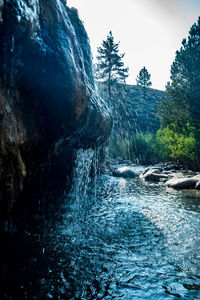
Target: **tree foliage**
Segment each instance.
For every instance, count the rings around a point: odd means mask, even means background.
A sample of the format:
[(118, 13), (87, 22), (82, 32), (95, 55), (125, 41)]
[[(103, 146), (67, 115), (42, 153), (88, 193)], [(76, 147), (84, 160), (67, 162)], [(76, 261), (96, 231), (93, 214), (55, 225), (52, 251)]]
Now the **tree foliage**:
[(108, 95), (110, 99), (111, 97), (111, 87), (115, 85), (117, 83), (125, 83), (126, 79), (128, 76), (128, 68), (124, 68), (124, 63), (122, 60), (125, 54), (119, 54), (119, 43), (114, 43), (114, 38), (111, 31), (110, 31), (108, 37), (107, 35), (107, 39), (102, 41), (102, 46), (97, 48), (99, 54), (97, 57), (98, 62), (96, 66), (96, 78), (106, 83), (108, 91)]
[(190, 29), (188, 38), (182, 41), (182, 45), (180, 50), (176, 52), (176, 56), (171, 68), (171, 82), (168, 83), (166, 87), (166, 97), (159, 103), (159, 115), (161, 123), (161, 128), (157, 133), (157, 139), (159, 143), (164, 145), (168, 149), (170, 157), (171, 157), (183, 163), (187, 166), (195, 168), (200, 168), (200, 153), (199, 149), (200, 143), (200, 68), (200, 16), (197, 22)]
[(152, 84), (150, 80), (151, 75), (150, 75), (145, 67), (143, 67), (140, 71), (138, 76), (137, 77), (136, 81), (138, 86), (144, 87), (143, 88), (143, 90), (144, 100), (146, 96), (146, 88), (150, 87)]
[(200, 115), (200, 16), (198, 20), (190, 29), (188, 39), (184, 39), (182, 42), (182, 46), (180, 50), (176, 52), (176, 56), (171, 68), (171, 82), (167, 84), (166, 89), (166, 98), (160, 103), (159, 108), (159, 114), (161, 122), (162, 127), (165, 127), (172, 123), (177, 123), (181, 128), (188, 122), (198, 128), (200, 127), (200, 121), (199, 123)]

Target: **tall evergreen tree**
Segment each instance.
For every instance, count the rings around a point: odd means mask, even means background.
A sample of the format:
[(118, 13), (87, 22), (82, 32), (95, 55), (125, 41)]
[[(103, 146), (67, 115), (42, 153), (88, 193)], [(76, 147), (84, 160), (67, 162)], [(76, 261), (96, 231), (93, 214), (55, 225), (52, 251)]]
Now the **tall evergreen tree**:
[(168, 83), (166, 87), (166, 97), (159, 103), (159, 115), (161, 123), (161, 128), (158, 133), (159, 137), (164, 144), (171, 152), (170, 156), (175, 158), (180, 162), (195, 169), (200, 169), (200, 16), (197, 22), (190, 29), (188, 38), (183, 40), (181, 49), (176, 52), (176, 56), (171, 68), (171, 82)]
[(125, 54), (119, 54), (119, 43), (115, 43), (114, 40), (111, 30), (108, 35), (106, 40), (103, 40), (102, 45), (102, 47), (98, 47), (98, 54), (97, 58), (98, 62), (96, 66), (96, 78), (100, 80), (105, 83), (106, 83), (108, 92), (109, 100), (111, 97), (111, 87), (117, 83), (125, 83), (126, 79), (128, 76), (128, 68), (124, 68), (124, 62), (122, 62), (122, 60)]
[(145, 100), (146, 97), (146, 88), (150, 87), (152, 84), (150, 80), (151, 75), (150, 75), (145, 67), (143, 67), (140, 71), (138, 76), (137, 77), (136, 81), (138, 86), (144, 87), (143, 88), (143, 94)]
[(180, 50), (176, 52), (176, 56), (171, 68), (171, 82), (167, 84), (166, 89), (167, 98), (160, 102), (159, 109), (159, 114), (161, 121), (162, 128), (174, 122), (180, 127), (184, 126), (188, 122), (200, 130), (200, 16), (197, 22), (190, 28), (188, 39), (184, 39), (182, 42), (182, 46)]

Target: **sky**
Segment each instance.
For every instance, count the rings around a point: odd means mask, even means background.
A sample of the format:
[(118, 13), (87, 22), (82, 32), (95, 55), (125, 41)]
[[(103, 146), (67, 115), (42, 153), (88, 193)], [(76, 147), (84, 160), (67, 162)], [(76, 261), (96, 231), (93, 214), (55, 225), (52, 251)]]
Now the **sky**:
[(145, 66), (151, 75), (152, 88), (164, 90), (166, 84), (170, 79), (170, 69), (175, 57), (176, 50), (180, 49), (183, 38), (187, 38), (190, 27), (196, 22), (200, 12), (200, 0), (107, 0), (67, 0), (67, 5), (78, 9), (80, 18), (83, 22), (89, 37), (94, 61), (97, 55), (97, 47), (101, 46), (102, 41), (106, 39), (110, 29), (113, 34), (115, 42), (120, 42), (119, 47), (119, 53), (125, 53), (124, 60), (125, 67), (129, 66), (129, 76), (127, 80), (127, 84), (136, 84), (136, 78), (140, 70)]

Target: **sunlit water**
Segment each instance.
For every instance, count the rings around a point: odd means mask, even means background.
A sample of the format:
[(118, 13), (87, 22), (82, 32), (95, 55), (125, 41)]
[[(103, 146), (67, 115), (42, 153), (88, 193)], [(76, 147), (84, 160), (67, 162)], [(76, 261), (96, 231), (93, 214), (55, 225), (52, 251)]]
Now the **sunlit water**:
[(15, 275), (10, 274), (4, 287), (4, 294), (6, 299), (156, 299), (200, 299), (200, 198), (167, 188), (158, 184), (145, 184), (139, 178), (129, 179), (116, 178), (102, 174), (97, 180), (95, 192), (77, 197), (66, 198), (66, 202), (61, 211), (61, 217), (56, 219), (55, 223), (46, 222), (43, 226), (44, 235), (28, 233), (31, 237), (27, 249), (23, 250), (23, 255), (17, 254), (18, 265), (15, 261)]

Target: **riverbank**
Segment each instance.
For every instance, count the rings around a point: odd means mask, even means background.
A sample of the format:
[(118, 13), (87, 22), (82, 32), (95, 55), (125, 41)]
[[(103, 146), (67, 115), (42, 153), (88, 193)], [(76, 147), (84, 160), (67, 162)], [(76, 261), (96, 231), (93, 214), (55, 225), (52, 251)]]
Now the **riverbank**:
[(199, 191), (199, 198), (200, 196), (200, 172), (196, 172), (189, 170), (185, 170), (177, 165), (173, 164), (160, 164), (148, 167), (144, 166), (140, 166), (135, 164), (131, 164), (130, 162), (126, 161), (117, 163), (117, 164), (112, 161), (107, 164), (109, 166), (108, 170), (110, 175), (117, 177), (130, 178), (139, 177), (143, 182), (156, 183), (162, 184), (170, 188), (177, 189), (190, 190), (194, 190)]

